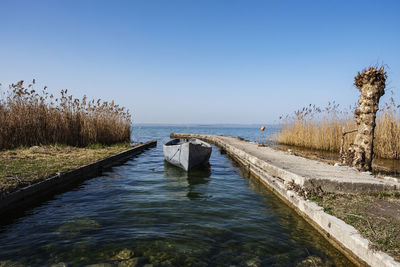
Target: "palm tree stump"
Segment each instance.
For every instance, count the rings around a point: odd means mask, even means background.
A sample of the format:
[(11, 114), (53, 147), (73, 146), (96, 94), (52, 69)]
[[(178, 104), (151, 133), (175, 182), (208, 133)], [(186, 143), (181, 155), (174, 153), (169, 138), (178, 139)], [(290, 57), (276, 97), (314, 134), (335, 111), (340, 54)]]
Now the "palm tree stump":
[(379, 108), (379, 100), (382, 95), (384, 95), (385, 84), (387, 76), (383, 66), (380, 68), (371, 67), (358, 74), (355, 78), (354, 85), (360, 90), (361, 94), (360, 98), (358, 102), (359, 106), (355, 111), (355, 117), (358, 129), (354, 142), (350, 146), (347, 152), (342, 158), (342, 162), (347, 165), (354, 167), (361, 171), (370, 171), (373, 157), (373, 151), (374, 131), (376, 124), (376, 114)]

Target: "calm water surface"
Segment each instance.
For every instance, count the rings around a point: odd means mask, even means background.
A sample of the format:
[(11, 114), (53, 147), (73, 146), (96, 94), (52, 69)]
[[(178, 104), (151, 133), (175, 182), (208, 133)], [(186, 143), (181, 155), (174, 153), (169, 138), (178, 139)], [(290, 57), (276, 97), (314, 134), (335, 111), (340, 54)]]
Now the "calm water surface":
[[(254, 141), (260, 136), (259, 128), (165, 127), (135, 127), (133, 138), (137, 141), (144, 141), (156, 137), (158, 141), (158, 146), (96, 178), (90, 179), (71, 191), (61, 194), (33, 209), (11, 223), (0, 225), (0, 263), (42, 266), (55, 264), (71, 266), (82, 266), (101, 263), (103, 267), (118, 263), (127, 266), (151, 264), (155, 266), (344, 266), (351, 266), (350, 262), (294, 212), (268, 191), (254, 178), (241, 173), (241, 169), (214, 146), (209, 166), (189, 173), (163, 162), (162, 146), (171, 132), (189, 132), (223, 134), (242, 137)], [(274, 134), (272, 128), (264, 134)]]

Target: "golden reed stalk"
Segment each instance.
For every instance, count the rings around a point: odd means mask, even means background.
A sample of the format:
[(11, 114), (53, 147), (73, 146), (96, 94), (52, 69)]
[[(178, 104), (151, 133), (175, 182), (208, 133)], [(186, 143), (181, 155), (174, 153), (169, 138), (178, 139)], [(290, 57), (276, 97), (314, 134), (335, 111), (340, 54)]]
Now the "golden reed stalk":
[[(282, 121), (277, 137), (278, 142), (282, 144), (333, 152), (339, 152), (341, 139), (342, 129), (346, 131), (356, 129), (356, 124), (354, 120), (353, 113), (354, 107), (350, 107), (350, 111), (346, 112), (338, 110), (338, 105), (333, 102), (323, 109), (310, 105), (294, 113), (294, 116), (286, 116)], [(377, 125), (375, 129), (374, 142), (374, 154), (376, 158), (396, 159), (400, 159), (400, 107), (395, 104), (393, 97), (391, 97), (389, 103), (385, 103), (383, 108), (379, 110), (377, 118)], [(345, 135), (344, 150), (346, 151), (349, 147), (350, 143), (354, 140), (355, 133)]]
[(85, 95), (82, 99), (74, 98), (67, 94), (67, 90), (61, 90), (61, 95), (57, 98), (46, 91), (46, 87), (39, 93), (33, 89), (34, 82), (26, 87), (23, 86), (23, 80), (18, 83), (10, 85), (7, 91), (0, 96), (0, 149), (7, 149), (25, 146), (57, 144), (63, 144), (81, 147), (98, 143), (106, 145), (122, 142), (130, 142), (130, 133), (131, 117), (129, 113), (125, 108), (115, 105), (113, 100), (111, 103), (99, 100), (95, 101), (93, 100), (89, 101)]

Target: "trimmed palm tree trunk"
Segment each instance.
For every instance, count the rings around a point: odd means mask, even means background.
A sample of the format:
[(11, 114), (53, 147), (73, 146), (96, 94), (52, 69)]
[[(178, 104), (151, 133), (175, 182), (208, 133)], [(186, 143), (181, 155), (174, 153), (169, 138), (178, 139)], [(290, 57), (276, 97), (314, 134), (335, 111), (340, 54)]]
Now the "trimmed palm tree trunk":
[(370, 171), (373, 157), (373, 146), (376, 115), (379, 107), (379, 99), (385, 92), (386, 72), (384, 71), (384, 67), (378, 68), (371, 67), (356, 75), (354, 85), (360, 90), (361, 94), (360, 98), (358, 102), (359, 106), (355, 111), (355, 117), (358, 128), (356, 136), (354, 141), (342, 159), (343, 163), (356, 168), (361, 171)]

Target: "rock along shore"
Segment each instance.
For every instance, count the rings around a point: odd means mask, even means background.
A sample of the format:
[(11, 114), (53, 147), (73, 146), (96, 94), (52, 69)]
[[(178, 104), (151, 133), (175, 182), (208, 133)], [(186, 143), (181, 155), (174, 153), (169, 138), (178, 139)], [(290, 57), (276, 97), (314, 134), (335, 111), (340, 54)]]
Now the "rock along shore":
[(372, 249), (369, 241), (361, 236), (354, 227), (335, 217), (324, 212), (323, 208), (303, 197), (316, 191), (329, 192), (353, 193), (370, 192), (400, 192), (400, 182), (386, 180), (375, 177), (369, 173), (363, 173), (345, 166), (334, 166), (324, 163), (295, 156), (283, 151), (278, 151), (268, 147), (260, 147), (255, 143), (240, 140), (236, 138), (223, 136), (179, 133), (172, 133), (170, 138), (198, 138), (214, 144), (227, 152), (230, 156), (258, 178), (272, 191), (303, 217), (331, 242), (334, 246), (341, 250), (348, 258), (358, 265), (365, 266), (400, 266), (392, 257), (385, 253)]

